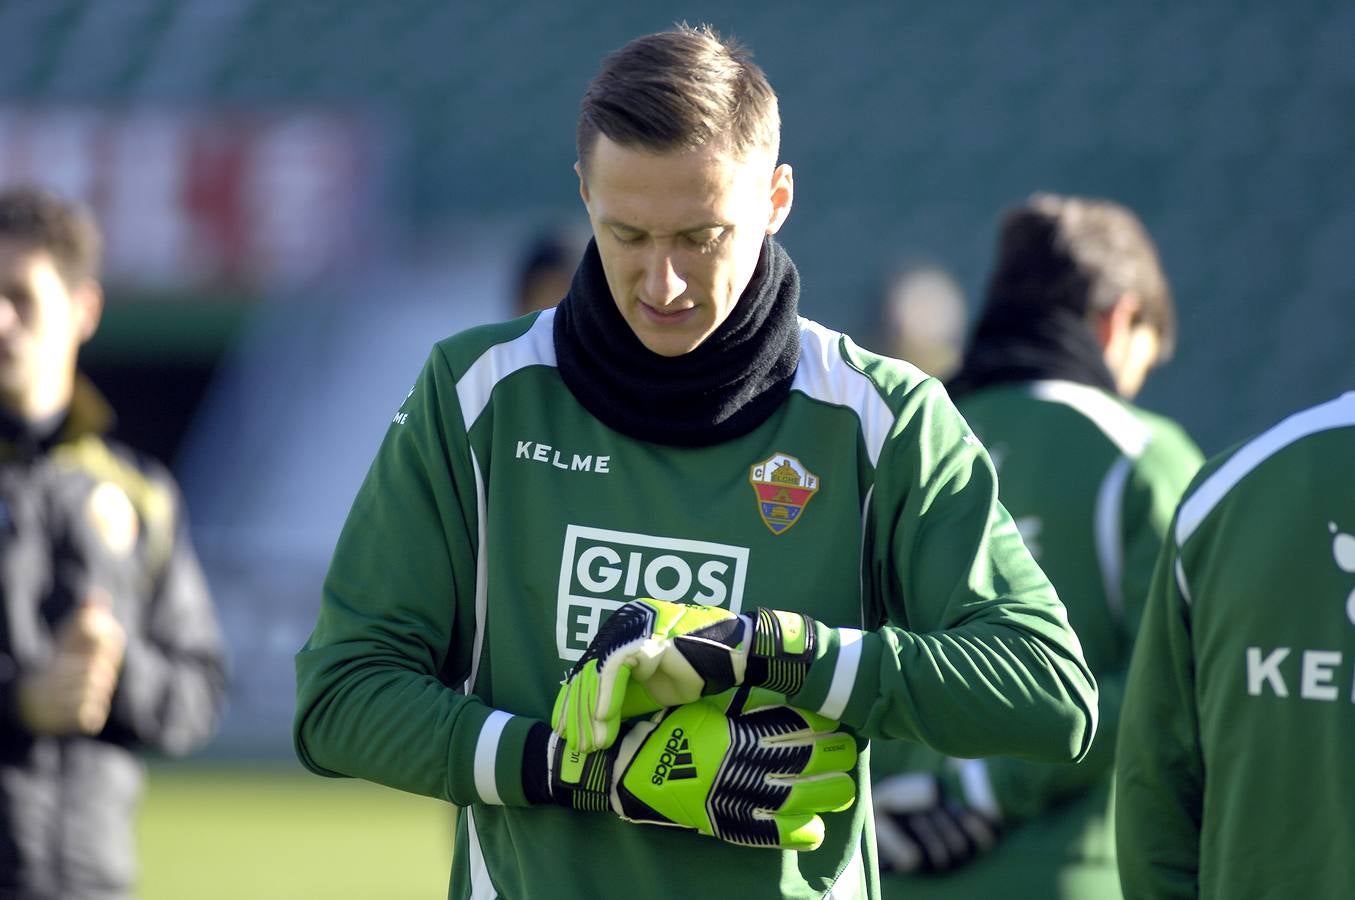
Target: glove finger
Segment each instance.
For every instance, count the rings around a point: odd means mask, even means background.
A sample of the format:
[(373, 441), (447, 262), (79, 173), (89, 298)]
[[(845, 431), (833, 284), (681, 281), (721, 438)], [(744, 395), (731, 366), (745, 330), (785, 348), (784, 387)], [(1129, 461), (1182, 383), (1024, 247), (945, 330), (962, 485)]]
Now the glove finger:
[(997, 832), (990, 822), (980, 815), (972, 811), (967, 810), (959, 814), (959, 823), (978, 852), (983, 852), (992, 848), (997, 841)]
[(881, 871), (914, 872), (923, 863), (923, 854), (914, 840), (899, 826), (894, 817), (877, 809), (874, 816), (878, 852)]
[(782, 813), (773, 816), (778, 834), (778, 846), (782, 849), (804, 852), (816, 850), (823, 842), (825, 830), (823, 820), (817, 815), (795, 815)]
[(553, 706), (550, 723), (554, 732), (564, 736), (563, 721), (572, 691), (572, 683), (567, 680), (561, 685)]
[(553, 720), (558, 719), (555, 730), (564, 740), (569, 750), (579, 752), (591, 752), (596, 749), (592, 733), (590, 710), (596, 687), (596, 661), (590, 660), (580, 669), (572, 674), (557, 699), (557, 712), (553, 712)]
[(857, 763), (858, 755), (856, 741), (852, 736), (842, 733), (815, 735), (809, 760), (799, 774), (809, 776), (829, 773), (853, 771)]
[(560, 686), (552, 711), (551, 720), (552, 730), (565, 740), (566, 744), (573, 749), (578, 750), (577, 727), (572, 724), (577, 718), (580, 704), (579, 696), (583, 689), (583, 681), (572, 676)]
[(929, 813), (927, 817), (941, 840), (945, 843), (949, 854), (951, 866), (957, 866), (972, 859), (976, 853), (975, 844), (951, 810), (940, 808)]
[(834, 732), (839, 726), (839, 722), (809, 711), (801, 710), (796, 709), (805, 719), (808, 725), (814, 732), (823, 733)]
[(933, 807), (939, 803), (939, 791), (936, 779), (928, 773), (909, 773), (884, 779), (873, 786), (873, 803), (876, 808), (887, 812), (901, 814), (912, 813)]
[[(777, 810), (777, 814), (797, 814), (841, 811), (850, 807), (854, 802), (856, 794), (855, 782), (847, 774), (835, 773), (795, 779), (790, 782), (790, 793)], [(785, 783), (783, 779), (772, 777), (770, 781)]]
[(593, 717), (601, 719), (618, 716), (623, 703), (627, 685), (632, 675), (636, 658), (632, 653), (619, 652), (613, 654), (600, 666), (596, 667), (596, 686), (589, 710)]
[(741, 715), (755, 718), (768, 717), (779, 715), (782, 708), (793, 709), (796, 716), (804, 722), (803, 727), (765, 739), (770, 743), (793, 742), (803, 739), (813, 733), (834, 733), (839, 726), (839, 722), (805, 710), (788, 706), (786, 696), (760, 687), (754, 687), (748, 693), (740, 711)]
[(954, 864), (951, 851), (943, 836), (939, 833), (931, 817), (925, 813), (898, 817), (897, 820), (904, 831), (915, 843), (921, 852), (923, 859), (920, 867), (923, 871), (938, 872), (947, 870)]
[(611, 660), (596, 681), (597, 688), (586, 710), (590, 719), (590, 735), (596, 749), (608, 748), (615, 740), (621, 719), (621, 713), (631, 676), (631, 667), (623, 663), (613, 664)]

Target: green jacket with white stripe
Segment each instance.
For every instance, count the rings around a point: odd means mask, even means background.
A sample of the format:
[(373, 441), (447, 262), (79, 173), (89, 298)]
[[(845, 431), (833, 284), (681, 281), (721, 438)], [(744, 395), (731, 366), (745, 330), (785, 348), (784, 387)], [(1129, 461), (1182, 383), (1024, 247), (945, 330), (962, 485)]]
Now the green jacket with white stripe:
[(826, 818), (824, 846), (805, 854), (739, 847), (684, 831), (627, 823), (611, 815), (526, 805), (521, 778), (525, 737), (534, 722), (547, 721), (560, 681), (611, 610), (637, 594), (748, 611), (756, 606), (804, 611), (819, 622), (818, 656), (793, 704), (840, 720), (860, 738), (921, 742), (953, 755), (1004, 754), (1065, 763), (1085, 755), (1095, 732), (1096, 689), (1062, 605), (998, 501), (992, 464), (939, 385), (905, 363), (866, 354), (840, 335), (801, 319), (801, 357), (789, 399), (753, 432), (714, 447), (678, 448), (630, 439), (598, 422), (571, 396), (556, 368), (551, 311), (466, 332), (438, 344), (393, 422), (350, 513), (327, 575), (318, 625), (297, 659), (296, 748), (305, 765), (322, 774), (355, 776), (451, 802), (461, 808), (450, 891), (452, 897), (878, 897), (866, 752), (860, 757), (858, 803)]
[(1127, 897), (1277, 898), (1355, 896), (1355, 697), (1355, 391), (1292, 416), (1206, 466), (1182, 501), (1156, 572), (1129, 676), (1118, 746), (1116, 812), (1121, 880)]
[[(964, 396), (958, 407), (990, 452), (1000, 477), (1000, 502), (1010, 511), (1029, 548), (1060, 594), (1098, 685), (1100, 710), (1098, 734), (1088, 757), (1076, 766), (1042, 765), (1005, 757), (986, 760), (986, 770), (1005, 827), (993, 851), (945, 876), (887, 876), (885, 895), (940, 897), (1025, 896), (1082, 898), (1119, 895), (1110, 804), (1116, 729), (1133, 642), (1157, 558), (1178, 500), (1203, 460), (1199, 450), (1179, 426), (1098, 388), (1069, 381), (1048, 380), (999, 384)], [(927, 749), (900, 745), (880, 749), (873, 768), (876, 780), (903, 770), (941, 770), (943, 761)]]

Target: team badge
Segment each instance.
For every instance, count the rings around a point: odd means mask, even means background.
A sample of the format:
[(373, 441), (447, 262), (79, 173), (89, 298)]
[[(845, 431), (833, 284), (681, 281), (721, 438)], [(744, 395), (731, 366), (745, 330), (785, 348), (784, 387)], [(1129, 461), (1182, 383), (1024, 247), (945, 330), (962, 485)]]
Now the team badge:
[(780, 535), (793, 526), (802, 517), (805, 507), (819, 488), (819, 479), (796, 458), (779, 453), (751, 466), (749, 480), (757, 496), (759, 515), (773, 534)]

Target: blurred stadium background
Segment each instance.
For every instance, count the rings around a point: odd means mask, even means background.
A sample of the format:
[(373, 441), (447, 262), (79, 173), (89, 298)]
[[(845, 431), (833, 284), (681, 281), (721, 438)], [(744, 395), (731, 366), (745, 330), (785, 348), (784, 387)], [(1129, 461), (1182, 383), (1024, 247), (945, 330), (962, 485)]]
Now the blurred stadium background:
[(634, 36), (683, 20), (709, 22), (749, 43), (782, 98), (784, 159), (795, 165), (798, 203), (782, 236), (804, 276), (804, 313), (869, 339), (876, 283), (902, 261), (928, 261), (954, 272), (973, 308), (980, 294), (999, 212), (1037, 188), (1109, 196), (1138, 210), (1161, 247), (1182, 315), (1179, 355), (1151, 379), (1141, 400), (1183, 422), (1212, 454), (1290, 411), (1355, 386), (1355, 264), (1355, 7), (1347, 2), (944, 2), (522, 2), (499, 4), (426, 0), (7, 0), (0, 12), (0, 179), (36, 179), (90, 201), (108, 232), (108, 313), (83, 363), (120, 410), (120, 436), (172, 462), (182, 481), (231, 644), (236, 680), (223, 734), (195, 763), (156, 767), (143, 826), (145, 897), (439, 897), (445, 885), (449, 827), (445, 808), (378, 789), (302, 778), (290, 760), (291, 656), (310, 630), (327, 556), (368, 461), (434, 339), (504, 314), (513, 257), (538, 228), (582, 221), (571, 164), (577, 100), (602, 55)]

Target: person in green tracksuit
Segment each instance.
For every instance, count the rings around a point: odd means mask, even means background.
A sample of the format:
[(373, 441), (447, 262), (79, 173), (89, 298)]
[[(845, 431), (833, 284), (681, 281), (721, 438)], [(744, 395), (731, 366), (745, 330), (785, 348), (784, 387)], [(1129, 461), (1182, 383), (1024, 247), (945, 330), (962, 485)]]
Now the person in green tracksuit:
[(875, 807), (886, 895), (902, 897), (1094, 897), (1119, 895), (1110, 805), (1115, 730), (1131, 648), (1155, 562), (1177, 500), (1203, 459), (1179, 425), (1130, 404), (1151, 366), (1169, 354), (1175, 334), (1172, 298), (1153, 243), (1137, 217), (1120, 204), (1093, 198), (1037, 194), (1005, 215), (986, 301), (960, 373), (948, 385), (959, 409), (989, 450), (1000, 477), (1000, 500), (1014, 517), (1027, 545), (1058, 590), (1097, 681), (1100, 700), (1100, 729), (1089, 756), (1076, 766), (1051, 766), (1005, 757), (960, 762), (915, 745), (880, 747), (875, 758)]
[(1185, 493), (1157, 567), (1128, 679), (1118, 745), (1116, 813), (1120, 876), (1127, 898), (1355, 897), (1355, 817), (1350, 810), (1355, 793), (1355, 539), (1355, 391), (1289, 417), (1250, 441), (1210, 461)]
[[(580, 119), (578, 176), (594, 237), (558, 307), (438, 342), (394, 419), (344, 526), (326, 579), (318, 624), (297, 658), (296, 753), (315, 773), (358, 777), (455, 803), (459, 812), (450, 897), (877, 897), (879, 892), (869, 797), (869, 739), (914, 741), (957, 755), (1007, 754), (1056, 763), (1083, 757), (1095, 735), (1096, 688), (1062, 605), (999, 502), (991, 461), (938, 384), (907, 364), (864, 353), (845, 337), (798, 316), (799, 274), (774, 235), (790, 212), (792, 169), (778, 160), (777, 99), (747, 53), (704, 28), (684, 27), (636, 39), (609, 57), (587, 90)], [(723, 709), (704, 699), (658, 713), (661, 718), (754, 738), (727, 751), (792, 758), (796, 773), (818, 763), (849, 772), (846, 810), (838, 787), (805, 821), (822, 829), (804, 852), (747, 846), (693, 832), (703, 815), (763, 820), (723, 808), (709, 769), (696, 770), (682, 730), (663, 731), (653, 773), (613, 764), (656, 726), (645, 719), (591, 761), (585, 779), (567, 789), (551, 713), (565, 673), (586, 657), (615, 609), (645, 596), (715, 619), (787, 610), (814, 621), (798, 646), (807, 653), (786, 703), (760, 719), (740, 695)], [(637, 823), (627, 792), (710, 789), (676, 828)], [(811, 750), (762, 745), (795, 719), (840, 731)]]

